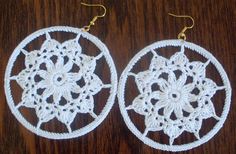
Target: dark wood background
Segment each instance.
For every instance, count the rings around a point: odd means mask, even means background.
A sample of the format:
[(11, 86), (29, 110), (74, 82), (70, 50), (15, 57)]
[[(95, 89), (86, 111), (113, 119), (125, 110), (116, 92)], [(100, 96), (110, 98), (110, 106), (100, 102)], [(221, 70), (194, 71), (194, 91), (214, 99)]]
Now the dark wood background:
[[(90, 0), (86, 3), (101, 3), (107, 7), (107, 14), (105, 18), (98, 20), (90, 32), (94, 35), (98, 36), (108, 47), (115, 62), (119, 76), (131, 58), (141, 49), (147, 45), (159, 40), (168, 39), (174, 39), (184, 24), (185, 20), (172, 18), (167, 15), (168, 12), (191, 15), (195, 20), (195, 27), (191, 30), (187, 31), (187, 40), (199, 45), (209, 50), (223, 65), (228, 75), (231, 82), (233, 91), (231, 109), (224, 126), (213, 139), (197, 148), (182, 153), (203, 153), (236, 154), (236, 113), (235, 94), (236, 86), (236, 50), (235, 46), (236, 42), (236, 0), (128, 0), (108, 0), (94, 1)], [(6, 101), (3, 86), (3, 81), (5, 69), (8, 60), (14, 49), (26, 36), (39, 29), (51, 26), (60, 25), (66, 25), (74, 27), (81, 27), (87, 24), (90, 20), (99, 10), (91, 8), (82, 7), (79, 0), (0, 0), (0, 88), (0, 153), (15, 153), (19, 154), (36, 153), (87, 153), (91, 154), (96, 153), (132, 153), (136, 154), (141, 153), (167, 153), (162, 151), (153, 149), (145, 145), (130, 132), (123, 121), (119, 109), (117, 100), (108, 116), (99, 127), (92, 132), (84, 136), (78, 138), (67, 140), (51, 140), (39, 137), (30, 132), (19, 123), (11, 113)]]

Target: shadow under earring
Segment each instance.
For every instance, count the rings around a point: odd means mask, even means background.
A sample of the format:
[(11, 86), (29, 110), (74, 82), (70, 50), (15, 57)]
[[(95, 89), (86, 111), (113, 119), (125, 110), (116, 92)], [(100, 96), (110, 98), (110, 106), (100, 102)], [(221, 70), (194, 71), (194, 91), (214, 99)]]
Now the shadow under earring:
[[(192, 28), (194, 25), (194, 21), (192, 17), (188, 16), (180, 16), (168, 14), (172, 16), (190, 18), (193, 22), (192, 26), (185, 26), (176, 40), (164, 40), (156, 42), (146, 47), (135, 55), (124, 70), (120, 78), (118, 90), (119, 106), (124, 120), (129, 129), (142, 141), (146, 144), (154, 148), (169, 151), (184, 151), (198, 146), (206, 142), (214, 136), (223, 125), (229, 111), (231, 98), (231, 87), (227, 75), (222, 66), (211, 53), (197, 45), (186, 41), (185, 31)], [(151, 57), (148, 69), (138, 72), (135, 66), (144, 58)], [(137, 87), (137, 95), (131, 98), (130, 95), (125, 95), (128, 91), (132, 79), (136, 86), (132, 86), (132, 90)], [(223, 96), (222, 102), (224, 102), (221, 109), (215, 110), (215, 106), (218, 106), (218, 103), (212, 103), (219, 97), (218, 93)], [(210, 66), (211, 71), (215, 70), (215, 73), (218, 74), (220, 82), (216, 79), (210, 78), (209, 69)], [(189, 135), (188, 140), (185, 139), (179, 140), (183, 134)], [(135, 121), (134, 116), (143, 117), (143, 120)], [(204, 130), (205, 126), (209, 129)], [(169, 53), (166, 51), (172, 51)]]
[[(80, 29), (66, 26), (58, 26), (42, 29), (35, 32), (27, 37), (16, 47), (11, 56), (8, 63), (5, 74), (5, 91), (8, 104), (12, 112), (20, 123), (35, 134), (52, 139), (66, 139), (81, 136), (95, 129), (105, 118), (108, 114), (114, 102), (117, 89), (117, 75), (114, 63), (105, 44), (101, 42), (98, 38), (89, 33), (90, 28), (98, 18), (104, 17), (106, 13), (106, 9), (103, 5), (95, 4), (89, 4), (81, 3), (82, 5), (96, 7), (100, 7), (104, 9), (104, 14), (95, 16), (88, 26)], [(103, 68), (107, 68), (107, 74), (110, 74), (109, 79), (102, 79), (102, 76), (97, 75), (98, 69), (97, 62), (103, 63)], [(19, 101), (14, 96), (14, 91), (16, 86), (22, 93)], [(17, 72), (13, 70), (23, 59), (24, 63), (24, 68)], [(52, 37), (63, 35), (64, 39), (61, 43)], [(98, 96), (102, 96), (106, 102), (95, 102)], [(92, 45), (94, 50), (90, 56), (90, 50), (87, 50), (87, 44)], [(70, 37), (65, 39), (64, 36)]]

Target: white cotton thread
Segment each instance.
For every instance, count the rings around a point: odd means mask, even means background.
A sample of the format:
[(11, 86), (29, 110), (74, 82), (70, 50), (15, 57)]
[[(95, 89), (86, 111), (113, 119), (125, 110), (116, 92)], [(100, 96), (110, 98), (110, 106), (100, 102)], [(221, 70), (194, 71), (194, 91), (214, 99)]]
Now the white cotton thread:
[[(12, 112), (20, 123), (24, 125), (27, 129), (40, 136), (52, 139), (67, 139), (81, 136), (95, 129), (105, 118), (108, 114), (114, 102), (117, 89), (117, 75), (115, 66), (107, 48), (98, 38), (81, 29), (65, 26), (56, 26), (39, 30), (28, 36), (16, 47), (11, 56), (8, 63), (5, 74), (5, 82), (4, 86), (8, 104)], [(104, 57), (111, 74), (110, 79), (111, 83), (103, 83), (101, 79), (94, 73), (96, 66), (96, 61), (102, 57)], [(110, 94), (105, 105), (100, 114), (96, 115), (93, 110), (96, 104), (93, 96), (106, 88), (110, 89)], [(52, 118), (55, 118), (65, 125), (68, 131), (61, 133), (51, 132), (41, 129), (41, 124), (49, 122)], [(94, 121), (83, 127), (76, 130), (73, 130), (70, 125), (74, 120), (77, 114), (82, 114), (87, 113), (94, 118)], [(82, 49), (78, 41), (81, 37), (91, 42), (96, 46), (97, 46), (101, 53), (95, 57), (86, 55)], [(38, 120), (36, 127), (27, 121), (19, 111), (19, 109), (23, 107), (36, 109), (35, 110)], [(53, 32), (65, 32), (77, 34), (76, 38), (60, 43), (54, 39), (51, 38), (50, 33)], [(25, 56), (25, 68), (18, 74), (12, 77), (12, 69), (17, 58), (21, 51)], [(23, 90), (21, 102), (14, 102), (10, 85), (12, 80), (15, 80)], [(46, 39), (39, 50), (27, 51), (23, 48), (34, 40), (43, 35), (46, 35)], [(79, 71), (71, 72), (73, 65), (79, 66)], [(62, 97), (66, 100), (66, 104), (60, 104), (60, 100)], [(84, 86), (76, 83), (80, 80), (84, 80)], [(73, 98), (72, 96), (72, 92), (80, 95)], [(53, 99), (53, 103), (46, 99), (51, 96)], [(54, 61), (50, 58), (57, 58)], [(39, 89), (44, 89), (39, 92)]]
[[(231, 87), (227, 76), (221, 64), (209, 52), (197, 45), (189, 42), (184, 42), (180, 40), (164, 40), (152, 44), (146, 47), (136, 54), (124, 70), (119, 80), (118, 95), (120, 109), (124, 120), (129, 129), (142, 141), (146, 144), (154, 148), (167, 151), (182, 151), (191, 149), (205, 143), (215, 135), (223, 125), (229, 111), (231, 96)], [(133, 77), (140, 93), (129, 106), (125, 106), (125, 90), (128, 77)], [(213, 102), (211, 100), (212, 96), (219, 90), (225, 90), (226, 93), (225, 104), (221, 115), (216, 115)], [(153, 56), (149, 69), (136, 74), (131, 71), (135, 64), (145, 55), (150, 52), (153, 53)], [(131, 120), (126, 110), (133, 110), (138, 114), (143, 115), (145, 119), (145, 126), (146, 128), (144, 132), (139, 131)], [(218, 85), (213, 81), (205, 76), (206, 67), (211, 62), (216, 68), (220, 75), (224, 85)], [(214, 128), (205, 135), (200, 137), (199, 135), (199, 131), (202, 125), (202, 121), (211, 117), (215, 118), (218, 121)], [(145, 136), (151, 131), (157, 132), (162, 130), (169, 138), (169, 144), (161, 144)], [(190, 143), (179, 145), (174, 144), (175, 139), (184, 132), (185, 131), (195, 134), (196, 141)], [(168, 47), (166, 46), (181, 47), (181, 51), (177, 52), (168, 59), (158, 55), (158, 49)], [(208, 59), (207, 62), (194, 61), (190, 61), (184, 53), (184, 48), (187, 48), (199, 54)], [(199, 93), (194, 95), (190, 92), (195, 88), (199, 89)], [(194, 80), (190, 83), (186, 83), (187, 77), (192, 77)], [(193, 107), (189, 102), (197, 102), (198, 107)], [(152, 85), (154, 84), (158, 85), (159, 89), (153, 90)], [(171, 119), (170, 114), (174, 113), (177, 119)], [(188, 117), (183, 115), (183, 110), (189, 113)], [(176, 70), (182, 73), (178, 78), (176, 72)], [(160, 77), (165, 73), (168, 77)], [(158, 113), (162, 108), (164, 113)], [(155, 104), (150, 100), (155, 100)]]

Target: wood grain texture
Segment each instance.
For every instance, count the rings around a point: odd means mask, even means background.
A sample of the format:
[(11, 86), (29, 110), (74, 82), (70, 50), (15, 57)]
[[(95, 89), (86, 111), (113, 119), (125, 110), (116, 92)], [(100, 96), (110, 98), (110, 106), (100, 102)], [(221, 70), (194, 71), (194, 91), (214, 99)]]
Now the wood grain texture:
[[(142, 0), (137, 1), (133, 0), (104, 0), (96, 1), (88, 0), (87, 3), (101, 3), (107, 7), (107, 14), (105, 18), (97, 21), (95, 26), (91, 28), (91, 33), (101, 39), (108, 47), (115, 62), (119, 76), (131, 58), (141, 49), (147, 45), (159, 40), (175, 38), (185, 22), (184, 20), (171, 18), (167, 14), (168, 12), (191, 15), (195, 20), (196, 26), (191, 30), (187, 31), (187, 39), (209, 50), (223, 65), (228, 75), (231, 82), (233, 91), (231, 109), (224, 126), (213, 139), (201, 146), (182, 153), (195, 153), (236, 154), (236, 105), (235, 101), (236, 79), (236, 15), (236, 0)], [(74, 0), (0, 0), (0, 83), (1, 87), (0, 92), (0, 153), (25, 154), (68, 153), (66, 154), (79, 153), (87, 154), (116, 153), (128, 154), (149, 153), (169, 153), (150, 148), (137, 139), (127, 128), (121, 116), (117, 100), (108, 116), (101, 125), (87, 135), (78, 138), (67, 140), (51, 140), (36, 136), (21, 125), (11, 113), (10, 109), (7, 105), (3, 87), (4, 83), (4, 75), (7, 62), (14, 49), (26, 36), (39, 29), (51, 26), (60, 25), (66, 25), (74, 27), (82, 27), (88, 23), (98, 10), (80, 6), (80, 1)], [(185, 135), (182, 139), (188, 139), (189, 135)], [(98, 99), (103, 102), (103, 97)], [(107, 74), (101, 71), (101, 74)]]

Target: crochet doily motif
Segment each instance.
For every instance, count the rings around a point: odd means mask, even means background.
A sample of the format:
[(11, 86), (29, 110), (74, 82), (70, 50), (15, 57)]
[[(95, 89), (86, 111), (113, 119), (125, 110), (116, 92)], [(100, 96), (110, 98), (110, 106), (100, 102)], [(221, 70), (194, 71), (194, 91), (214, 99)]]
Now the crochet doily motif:
[[(5, 79), (5, 89), (9, 105), (18, 120), (25, 126), (36, 134), (49, 138), (59, 139), (77, 137), (90, 131), (100, 124), (106, 116), (113, 105), (116, 92), (117, 81), (116, 76), (116, 71), (113, 62), (105, 45), (95, 37), (88, 33), (76, 28), (68, 27), (53, 27), (44, 29), (38, 31), (28, 37), (15, 49), (7, 67)], [(103, 57), (103, 55), (110, 69), (111, 76), (110, 83), (104, 83), (95, 73), (96, 65), (96, 61)], [(94, 107), (98, 102), (95, 103), (94, 96), (104, 89), (110, 89), (110, 95), (104, 108), (101, 113), (97, 115), (94, 111)], [(51, 133), (41, 129), (41, 125), (48, 122), (55, 118), (66, 126), (68, 132), (59, 133), (55, 132)], [(78, 130), (72, 130), (71, 125), (74, 121), (77, 114), (84, 114), (86, 113), (95, 119), (94, 121), (88, 125)], [(100, 52), (97, 56), (90, 56), (86, 54), (79, 42), (80, 37), (88, 40), (97, 46)], [(37, 125), (33, 126), (23, 117), (19, 111), (20, 108), (31, 108), (35, 110), (38, 120)], [(15, 60), (20, 53), (25, 54), (25, 68), (17, 75), (11, 75), (12, 68)], [(13, 102), (10, 86), (11, 80), (15, 80), (23, 90), (21, 102)], [(50, 35), (51, 32), (66, 32), (76, 34), (76, 37), (61, 43), (54, 39)], [(24, 47), (41, 35), (45, 35), (46, 39), (38, 50), (26, 51)]]
[[(210, 139), (219, 129), (223, 123), (229, 110), (231, 93), (230, 85), (226, 74), (219, 62), (208, 52), (202, 48), (194, 44), (177, 40), (167, 40), (152, 44), (141, 51), (133, 58), (124, 71), (121, 76), (118, 94), (121, 112), (128, 127), (135, 135), (145, 143), (155, 148), (170, 151), (180, 151), (190, 149), (203, 143)], [(135, 81), (139, 94), (129, 105), (125, 105), (125, 86), (128, 77), (133, 77)], [(221, 90), (225, 90), (226, 92), (225, 106), (222, 115), (216, 115), (214, 104), (211, 100), (215, 93)], [(153, 54), (149, 68), (150, 69), (137, 73), (133, 73), (132, 70), (133, 66), (138, 62), (140, 58), (150, 52)], [(212, 63), (218, 71), (223, 81), (223, 85), (218, 85), (211, 79), (206, 76), (206, 68), (210, 62)], [(133, 110), (138, 114), (144, 116), (144, 120), (145, 128), (144, 132), (140, 132), (133, 123), (130, 118), (128, 112), (129, 110)], [(184, 131), (195, 134), (196, 141), (188, 144), (178, 145), (174, 145), (174, 140), (180, 136)], [(199, 132), (202, 126), (203, 120), (207, 120), (209, 118), (213, 118), (217, 120), (216, 126), (208, 134), (200, 137)], [(157, 143), (157, 142), (147, 137), (147, 133), (152, 132), (162, 132), (169, 137), (169, 145)], [(158, 49), (167, 47), (168, 46), (181, 47), (180, 51), (175, 53), (169, 58), (158, 55)], [(185, 54), (185, 47), (200, 54), (208, 60), (206, 62), (196, 61), (190, 61)]]

